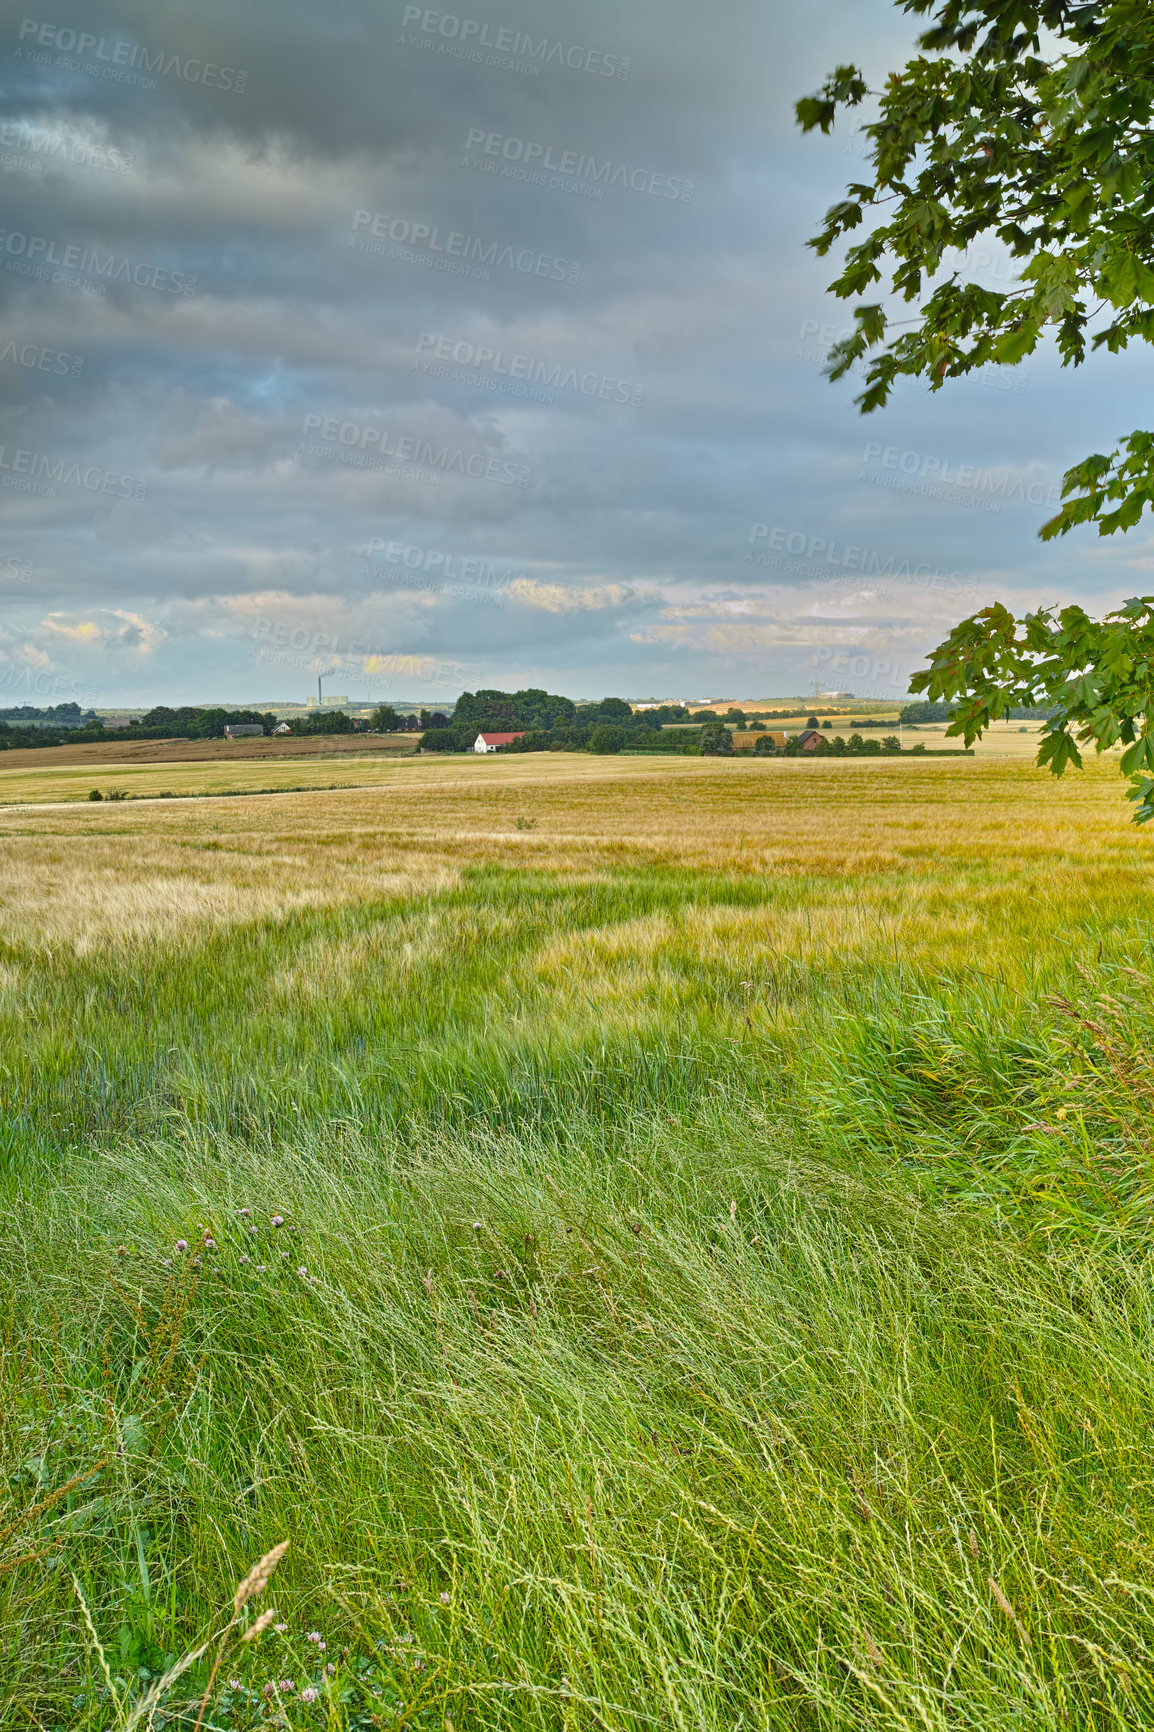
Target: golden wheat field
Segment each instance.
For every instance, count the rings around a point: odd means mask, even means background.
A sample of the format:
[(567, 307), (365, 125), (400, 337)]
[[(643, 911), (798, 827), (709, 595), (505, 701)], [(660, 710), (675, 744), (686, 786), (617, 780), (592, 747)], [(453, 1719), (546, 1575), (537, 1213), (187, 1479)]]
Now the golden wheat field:
[[(384, 894), (417, 894), (451, 882), (468, 868), (496, 866), (572, 876), (632, 868), (670, 868), (777, 879), (794, 874), (813, 879), (809, 911), (832, 901), (854, 913), (884, 903), (904, 927), (920, 913), (939, 934), (978, 931), (1006, 895), (1029, 922), (1062, 920), (1074, 907), (1133, 888), (1149, 871), (1151, 839), (1130, 825), (1117, 771), (1096, 763), (1058, 783), (1026, 762), (1001, 759), (771, 761), (619, 758), (534, 754), (486, 760), (417, 759), (304, 766), (327, 785), (342, 768), (349, 785), (257, 794), (280, 769), (287, 780), (302, 780), (301, 765), (186, 765), (135, 769), (130, 801), (96, 804), (56, 801), (75, 772), (11, 775), (7, 788), (27, 801), (0, 810), (5, 929), (13, 935), (130, 937), (151, 930), (174, 935), (204, 922), (246, 922), (295, 908), (347, 903)], [(228, 788), (228, 798), (155, 798), (161, 788)]]

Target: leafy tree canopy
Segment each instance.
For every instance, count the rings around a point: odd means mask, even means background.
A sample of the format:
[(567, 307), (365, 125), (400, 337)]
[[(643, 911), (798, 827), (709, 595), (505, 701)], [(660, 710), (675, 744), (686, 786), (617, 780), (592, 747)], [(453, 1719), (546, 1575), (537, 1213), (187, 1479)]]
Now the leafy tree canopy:
[[(842, 299), (856, 299), (853, 333), (830, 352), (830, 378), (866, 361), (863, 414), (884, 405), (899, 376), (924, 378), (933, 390), (988, 363), (1017, 364), (1052, 333), (1064, 366), (1079, 366), (1090, 348), (1119, 353), (1135, 340), (1154, 341), (1154, 9), (1141, 0), (897, 0), (906, 12), (931, 18), (915, 56), (876, 93), (852, 64), (838, 67), (818, 94), (796, 105), (802, 129), (829, 131), (839, 111), (876, 96), (878, 114), (864, 127), (870, 175), (833, 206), (811, 244), (820, 256), (871, 219), (870, 232), (847, 249), (843, 271), (830, 288)], [(911, 685), (932, 700), (957, 700), (949, 731), (971, 741), (1012, 704), (1051, 707), (1039, 759), (1056, 773), (1081, 762), (1078, 747), (1121, 745), (1138, 823), (1154, 818), (1154, 746), (1147, 732), (1147, 712), (1154, 716), (1154, 597), (1142, 597), (1096, 623), (1077, 607), (1041, 610), (1018, 622), (1003, 607), (988, 607), (958, 626)], [(1045, 541), (1091, 522), (1102, 536), (1132, 528), (1154, 501), (1154, 433), (1136, 429), (1108, 453), (1090, 454), (1066, 472), (1060, 510), (1039, 531)], [(1019, 261), (1017, 281), (998, 291), (967, 281), (946, 255), (993, 236)], [(897, 320), (880, 298), (860, 299), (879, 287), (917, 305), (917, 317)]]
[(96, 715), (91, 709), (83, 713), (76, 702), (38, 708), (28, 705), (0, 709), (0, 720), (31, 724), (39, 722), (51, 724), (58, 727), (81, 726), (84, 722), (94, 720)]
[(722, 755), (733, 754), (732, 732), (721, 722), (714, 720), (707, 723), (701, 730), (700, 749), (702, 755)]
[(452, 726), (471, 728), (476, 732), (494, 732), (557, 727), (573, 721), (576, 715), (576, 707), (570, 699), (548, 693), (542, 689), (529, 688), (512, 693), (493, 689), (461, 693), (452, 716)]
[(667, 704), (648, 709), (640, 713), (645, 721), (651, 721), (659, 726), (666, 723), (687, 722), (692, 720), (691, 712), (685, 705)]
[(1135, 822), (1154, 819), (1154, 740), (1148, 731), (1147, 710), (1154, 707), (1154, 598), (1135, 599), (1097, 623), (1078, 606), (1038, 610), (1019, 624), (1008, 610), (996, 604), (958, 626), (932, 656), (930, 667), (911, 682), (915, 689), (926, 689), (959, 699), (949, 732), (962, 735), (969, 746), (992, 721), (1008, 714), (1013, 705), (1050, 707), (1037, 760), (1060, 775), (1066, 767), (1083, 763), (1077, 747), (1092, 744), (1098, 752), (1122, 744), (1121, 769), (1132, 781), (1127, 797), (1136, 803)]
[(322, 735), (326, 736), (347, 734), (356, 731), (353, 719), (342, 710), (318, 707), (301, 716), (289, 719), (290, 730), (293, 735), (310, 736)]
[[(926, 52), (890, 76), (878, 98), (878, 118), (865, 126), (872, 180), (851, 185), (810, 244), (821, 256), (883, 206), (886, 218), (848, 252), (833, 293), (854, 299), (883, 283), (906, 301), (920, 300), (919, 317), (895, 325), (879, 300), (854, 308), (855, 331), (831, 351), (831, 377), (839, 378), (857, 361), (872, 355), (859, 405), (865, 413), (885, 403), (900, 375), (926, 378), (932, 390), (989, 362), (1020, 363), (1052, 329), (1064, 364), (1079, 365), (1089, 345), (1118, 353), (1135, 340), (1154, 341), (1154, 11), (1146, 0), (984, 0), (898, 0), (905, 11), (935, 18), (919, 42)], [(1136, 431), (1109, 456), (1092, 455), (1067, 473), (1064, 494), (1073, 495), (1041, 532), (1047, 538), (1090, 520), (1105, 534), (1132, 526), (1154, 499), (1154, 434)], [(1021, 263), (1018, 283), (1000, 291), (965, 282), (945, 257), (992, 235)], [(854, 107), (873, 94), (855, 66), (838, 67), (819, 94), (796, 104), (802, 129), (829, 131), (840, 106)]]
[(633, 719), (633, 711), (631, 706), (625, 699), (607, 697), (594, 704), (578, 706), (577, 716), (580, 721), (624, 722), (631, 723)]
[(919, 701), (904, 705), (899, 712), (899, 722), (910, 725), (942, 723), (948, 722), (953, 717), (954, 705), (942, 702)]
[(175, 709), (164, 706), (156, 706), (142, 717), (133, 729), (134, 737), (222, 738), (227, 725), (260, 724), (267, 734), (276, 726), (276, 717), (271, 713), (262, 713), (249, 709), (202, 708), (186, 706)]

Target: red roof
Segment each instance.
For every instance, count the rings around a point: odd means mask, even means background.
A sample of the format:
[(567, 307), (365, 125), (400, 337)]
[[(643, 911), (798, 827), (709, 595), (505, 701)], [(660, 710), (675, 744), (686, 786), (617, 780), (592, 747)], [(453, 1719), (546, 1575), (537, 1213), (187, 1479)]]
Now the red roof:
[(488, 745), (495, 746), (507, 744), (524, 736), (524, 731), (519, 732), (483, 733), (478, 736)]

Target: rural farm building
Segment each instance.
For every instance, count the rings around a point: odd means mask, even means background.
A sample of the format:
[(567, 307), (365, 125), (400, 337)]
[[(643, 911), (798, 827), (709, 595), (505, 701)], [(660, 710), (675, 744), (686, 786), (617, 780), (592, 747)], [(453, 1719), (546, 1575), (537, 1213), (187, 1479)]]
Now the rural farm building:
[(524, 737), (524, 731), (518, 732), (482, 733), (477, 736), (473, 750), (479, 754), (491, 752), (520, 738)]
[(225, 737), (230, 739), (244, 736), (263, 735), (264, 729), (261, 724), (225, 724)]

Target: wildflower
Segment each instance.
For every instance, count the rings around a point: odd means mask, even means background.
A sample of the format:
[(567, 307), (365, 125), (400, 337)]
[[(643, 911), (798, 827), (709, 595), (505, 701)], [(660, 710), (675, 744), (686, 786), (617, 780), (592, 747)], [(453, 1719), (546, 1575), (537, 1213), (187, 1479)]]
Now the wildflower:
[(327, 1643), (322, 1640), (318, 1644), (318, 1650), (321, 1652), (327, 1652)]
[(237, 1212), (244, 1218), (250, 1218), (252, 1212), (250, 1208), (246, 1207), (240, 1207)]
[(247, 1265), (252, 1261), (246, 1254), (242, 1254), (239, 1259), (240, 1263), (243, 1265)]
[(258, 1230), (255, 1225), (250, 1225), (247, 1230), (250, 1235), (256, 1236)]
[(260, 1273), (267, 1272), (267, 1265), (255, 1265), (255, 1272)]
[(440, 1602), (445, 1605), (451, 1604), (451, 1596), (448, 1592), (442, 1591), (439, 1596)]
[(189, 1249), (188, 1241), (183, 1239), (178, 1239), (175, 1244), (174, 1249), (175, 1253), (184, 1253)]
[(478, 1232), (483, 1231), (483, 1223), (478, 1220), (472, 1223), (473, 1231)]
[(204, 1239), (204, 1248), (209, 1251), (216, 1249), (216, 1243), (214, 1239), (211, 1235), (206, 1233)]
[(300, 1692), (300, 1698), (303, 1703), (311, 1703), (317, 1701), (317, 1691), (311, 1686), (307, 1686)]
[(227, 1687), (232, 1690), (237, 1690), (241, 1688), (241, 1681), (236, 1678), (231, 1678), (227, 1680)]
[(325, 1672), (327, 1676), (334, 1676), (336, 1669), (334, 1663), (328, 1662), (325, 1667)]
[(313, 1643), (321, 1643), (321, 1636), (319, 1631), (311, 1631), (306, 1633), (306, 1640)]
[(274, 1694), (276, 1687), (272, 1681), (268, 1681), (263, 1687), (262, 1693), (266, 1698), (270, 1697)]
[(289, 1253), (281, 1251), (280, 1256), (282, 1260), (289, 1260)]
[(167, 1267), (172, 1267), (173, 1258), (166, 1258), (162, 1260), (162, 1266)]
[(271, 1218), (271, 1224), (275, 1230), (284, 1225), (284, 1217), (278, 1214), (274, 1214)]
[(283, 1679), (279, 1681), (278, 1688), (282, 1693), (287, 1693), (295, 1690), (295, 1681), (291, 1679)]
[(298, 1276), (307, 1280), (308, 1278), (308, 1272), (306, 1266), (298, 1266), (297, 1271)]
[(286, 1632), (288, 1629), (288, 1624), (283, 1622), (275, 1624), (274, 1629), (276, 1633), (280, 1634)]

